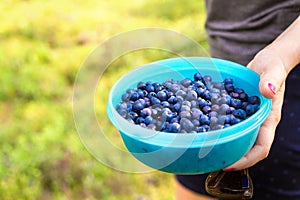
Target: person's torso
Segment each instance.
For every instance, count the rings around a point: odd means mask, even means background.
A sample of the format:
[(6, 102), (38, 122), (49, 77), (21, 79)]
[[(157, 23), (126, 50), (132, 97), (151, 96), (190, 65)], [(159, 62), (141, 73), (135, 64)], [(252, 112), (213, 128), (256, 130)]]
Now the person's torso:
[(250, 61), (257, 52), (270, 43), (298, 17), (300, 13), (300, 0), (253, 0), (249, 1), (245, 0), (206, 0), (206, 8), (207, 14), (206, 23), (206, 27), (208, 38), (210, 44), (212, 56), (225, 58), (245, 65)]

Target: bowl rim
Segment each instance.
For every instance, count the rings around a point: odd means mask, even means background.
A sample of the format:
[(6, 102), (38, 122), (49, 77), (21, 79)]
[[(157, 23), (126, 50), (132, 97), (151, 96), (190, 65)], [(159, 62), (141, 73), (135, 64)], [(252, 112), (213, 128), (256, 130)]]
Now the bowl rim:
[[(133, 73), (137, 73), (145, 67), (156, 64), (166, 64), (170, 62), (175, 62), (180, 59), (185, 59), (192, 62), (197, 61), (201, 62), (210, 59), (215, 65), (229, 65), (237, 69), (242, 70), (246, 70), (250, 72), (259, 78), (258, 74), (252, 70), (240, 64), (227, 60), (218, 58), (204, 57), (178, 57), (176, 58), (171, 58), (160, 60), (143, 65), (136, 68), (128, 72), (120, 78), (118, 80), (113, 86), (110, 91), (107, 106), (107, 113), (109, 118), (112, 123), (121, 133), (121, 134), (125, 134), (130, 137), (150, 144), (164, 146), (170, 144), (173, 144), (169, 147), (182, 147), (186, 148), (186, 144), (183, 145), (179, 143), (171, 143), (175, 140), (185, 140), (190, 141), (189, 148), (198, 147), (204, 147), (213, 145), (217, 144), (221, 144), (236, 139), (253, 130), (260, 127), (260, 126), (265, 120), (268, 116), (271, 110), (272, 103), (271, 99), (269, 99), (261, 95), (261, 104), (259, 110), (251, 116), (245, 120), (241, 122), (236, 125), (231, 126), (224, 129), (215, 130), (211, 130), (207, 132), (195, 133), (173, 133), (151, 130), (131, 123), (122, 117), (118, 113), (113, 105), (112, 96), (113, 92), (120, 82), (124, 79), (129, 75)], [(129, 133), (125, 127), (125, 126), (130, 127), (132, 126), (135, 132), (140, 132), (137, 134)], [(234, 134), (230, 133), (235, 130), (236, 130), (237, 126), (243, 129)], [(245, 125), (252, 120), (251, 126)], [(144, 137), (140, 136), (144, 135)]]

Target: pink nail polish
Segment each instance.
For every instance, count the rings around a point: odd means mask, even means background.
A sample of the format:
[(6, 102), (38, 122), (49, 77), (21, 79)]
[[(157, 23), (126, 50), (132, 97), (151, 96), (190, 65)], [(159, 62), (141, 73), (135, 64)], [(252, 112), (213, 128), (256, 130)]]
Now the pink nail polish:
[(271, 91), (274, 95), (276, 94), (276, 90), (274, 85), (270, 83), (268, 83), (268, 86)]

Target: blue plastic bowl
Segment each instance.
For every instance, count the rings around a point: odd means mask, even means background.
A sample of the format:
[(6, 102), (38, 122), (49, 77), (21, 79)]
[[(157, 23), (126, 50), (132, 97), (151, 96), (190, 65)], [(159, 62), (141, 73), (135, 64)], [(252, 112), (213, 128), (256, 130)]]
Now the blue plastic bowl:
[[(119, 130), (125, 145), (132, 155), (145, 164), (155, 169), (176, 174), (198, 174), (215, 171), (226, 167), (235, 162), (248, 152), (255, 142), (260, 127), (269, 114), (271, 107), (271, 100), (264, 97), (260, 94), (258, 87), (259, 79), (259, 75), (253, 71), (239, 64), (224, 60), (214, 58), (192, 57), (182, 57), (163, 60), (151, 63), (137, 68), (131, 71), (119, 79), (114, 85), (110, 92), (107, 108), (109, 118), (115, 127)], [(140, 127), (129, 122), (120, 116), (115, 109), (116, 105), (121, 101), (121, 96), (130, 88), (136, 88), (137, 83), (141, 81), (155, 81), (162, 83), (170, 78), (177, 80), (181, 80), (187, 77), (191, 78), (198, 71), (203, 75), (211, 75), (214, 81), (221, 81), (227, 77), (233, 78), (235, 87), (243, 88), (249, 95), (258, 95), (261, 99), (260, 109), (253, 115), (247, 119), (233, 126), (224, 129), (211, 131), (203, 133), (189, 133), (183, 134), (160, 132)]]

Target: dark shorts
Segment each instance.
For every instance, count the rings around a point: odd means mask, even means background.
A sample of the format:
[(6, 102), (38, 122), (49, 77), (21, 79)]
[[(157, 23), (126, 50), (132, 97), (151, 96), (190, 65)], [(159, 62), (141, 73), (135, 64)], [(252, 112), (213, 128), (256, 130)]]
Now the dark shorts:
[[(282, 117), (276, 131), (275, 139), (268, 157), (249, 169), (250, 174), (253, 181), (254, 189), (254, 199), (259, 199), (263, 200), (267, 199), (300, 200), (300, 65), (292, 71), (288, 77), (286, 85), (286, 93), (282, 113)], [(207, 194), (204, 186), (206, 178), (208, 174), (204, 174), (200, 175), (176, 175), (177, 180), (184, 186), (195, 192), (203, 194)]]

